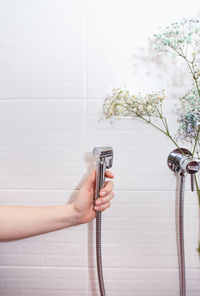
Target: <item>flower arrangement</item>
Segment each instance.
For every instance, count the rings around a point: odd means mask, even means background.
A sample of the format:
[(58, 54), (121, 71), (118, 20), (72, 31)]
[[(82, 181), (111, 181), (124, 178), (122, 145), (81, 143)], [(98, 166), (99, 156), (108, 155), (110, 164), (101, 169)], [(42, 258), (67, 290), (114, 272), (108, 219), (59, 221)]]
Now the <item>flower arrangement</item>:
[[(113, 89), (112, 94), (104, 99), (103, 110), (105, 118), (115, 118), (120, 119), (125, 117), (138, 118), (151, 125), (167, 136), (173, 143), (176, 147), (180, 149), (177, 139), (190, 145), (190, 151), (192, 152), (192, 156), (200, 158), (200, 20), (196, 18), (192, 19), (183, 19), (182, 21), (173, 23), (165, 28), (160, 28), (158, 33), (153, 35), (154, 39), (155, 50), (160, 54), (170, 54), (174, 57), (177, 57), (182, 59), (186, 65), (191, 75), (191, 87), (185, 95), (179, 99), (178, 119), (177, 119), (179, 126), (176, 136), (172, 136), (169, 129), (167, 119), (163, 115), (162, 109), (163, 107), (163, 102), (166, 98), (164, 90), (143, 95), (140, 93), (136, 94), (132, 94), (125, 88), (117, 88)], [(195, 174), (195, 180), (196, 188), (200, 206), (200, 188), (197, 177)], [(200, 242), (197, 250), (200, 252)]]

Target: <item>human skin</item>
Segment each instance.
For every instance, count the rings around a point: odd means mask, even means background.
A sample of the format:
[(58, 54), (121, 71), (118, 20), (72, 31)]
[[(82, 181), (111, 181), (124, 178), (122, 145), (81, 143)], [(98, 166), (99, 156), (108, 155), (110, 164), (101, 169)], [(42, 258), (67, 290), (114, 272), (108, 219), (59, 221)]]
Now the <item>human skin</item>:
[[(100, 197), (94, 202), (94, 196), (96, 176), (95, 170), (93, 170), (90, 175), (85, 181), (79, 191), (78, 195), (73, 203), (56, 206), (45, 206), (41, 207), (37, 206), (0, 206), (0, 241), (7, 241), (20, 239), (53, 231), (69, 227), (80, 224), (87, 223), (95, 218), (96, 214), (96, 211), (103, 211), (110, 207), (110, 200), (114, 197), (113, 188), (113, 183), (110, 179), (105, 183), (100, 192)], [(105, 171), (105, 177), (112, 179), (114, 178), (113, 174), (109, 171)]]

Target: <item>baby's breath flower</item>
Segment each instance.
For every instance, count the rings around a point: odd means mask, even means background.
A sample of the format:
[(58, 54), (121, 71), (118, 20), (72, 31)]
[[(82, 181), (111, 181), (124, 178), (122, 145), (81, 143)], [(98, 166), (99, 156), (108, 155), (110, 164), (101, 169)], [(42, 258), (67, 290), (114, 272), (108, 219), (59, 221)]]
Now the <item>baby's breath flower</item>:
[(106, 118), (121, 117), (131, 116), (135, 117), (148, 116), (152, 116), (157, 117), (161, 114), (161, 110), (163, 99), (165, 98), (164, 91), (157, 92), (153, 92), (149, 94), (144, 95), (144, 96), (140, 93), (136, 95), (131, 95), (127, 89), (123, 88), (116, 88), (118, 89), (113, 89), (112, 94), (105, 99), (103, 107), (104, 114)]
[(150, 104), (148, 107), (147, 105), (147, 110), (150, 114), (153, 108)]
[(178, 134), (179, 138), (183, 141), (187, 141), (191, 142), (191, 140), (195, 140), (197, 136), (200, 120), (200, 100), (199, 95), (195, 86), (193, 86), (184, 97), (180, 99), (180, 109), (178, 110), (179, 116), (178, 120), (179, 126)]
[(186, 59), (190, 62), (193, 63), (199, 58), (200, 54), (200, 19), (196, 18), (191, 19), (183, 19), (182, 21), (173, 23), (168, 26), (164, 28), (160, 27), (159, 32), (160, 33), (154, 34), (154, 41), (156, 50), (160, 52), (170, 52), (174, 57), (174, 54)]
[[(179, 123), (178, 136), (182, 141), (187, 141), (191, 144), (194, 144), (192, 150), (192, 155), (197, 155), (198, 159), (200, 156), (200, 19), (184, 19), (180, 22), (175, 22), (165, 28), (161, 28), (157, 34), (154, 34), (154, 41), (156, 50), (163, 53), (171, 53), (173, 57), (178, 56), (184, 59), (187, 65), (193, 80), (193, 86), (180, 101), (180, 105), (178, 123)], [(143, 120), (163, 133), (180, 149), (175, 138), (171, 135), (166, 118), (162, 114), (162, 107), (163, 101), (166, 97), (164, 91), (154, 92), (143, 95), (141, 93), (135, 94), (130, 94), (126, 88), (115, 88), (109, 96), (105, 99), (103, 107), (104, 114), (106, 118), (115, 118), (119, 119), (122, 117), (137, 117)], [(200, 202), (200, 188), (196, 181), (197, 190)], [(200, 251), (200, 240), (199, 242), (199, 253)]]
[(142, 105), (139, 105), (138, 108), (138, 109), (141, 113), (144, 109)]

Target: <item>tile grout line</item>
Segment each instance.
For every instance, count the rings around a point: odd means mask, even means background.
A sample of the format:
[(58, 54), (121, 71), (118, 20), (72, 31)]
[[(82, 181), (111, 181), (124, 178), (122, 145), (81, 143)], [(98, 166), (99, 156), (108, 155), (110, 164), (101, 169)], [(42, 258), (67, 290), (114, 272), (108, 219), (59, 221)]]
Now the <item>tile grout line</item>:
[[(88, 49), (87, 40), (88, 42), (87, 35), (87, 0), (84, 0), (83, 5), (83, 27), (84, 35), (83, 33), (84, 39), (84, 45), (83, 49), (84, 61), (84, 101), (83, 99), (84, 107), (84, 152), (87, 153), (87, 107), (88, 87), (88, 67), (87, 69), (88, 63)], [(86, 228), (85, 233), (85, 266), (87, 271), (86, 274), (86, 288), (85, 295), (87, 296), (89, 295), (89, 291), (88, 264), (88, 228)]]

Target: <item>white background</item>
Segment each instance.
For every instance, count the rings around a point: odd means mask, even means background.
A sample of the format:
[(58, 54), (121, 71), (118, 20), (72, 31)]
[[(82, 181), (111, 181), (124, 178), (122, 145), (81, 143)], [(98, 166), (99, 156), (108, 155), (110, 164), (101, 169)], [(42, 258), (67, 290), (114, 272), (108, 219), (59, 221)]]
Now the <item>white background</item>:
[[(174, 147), (165, 136), (141, 122), (128, 120), (111, 123), (102, 119), (102, 106), (104, 98), (111, 92), (112, 88), (125, 85), (135, 93), (166, 89), (167, 97), (165, 104), (165, 110), (172, 132), (177, 131), (176, 116), (172, 112), (177, 99), (184, 94), (190, 83), (186, 69), (180, 62), (166, 57), (155, 57), (149, 45), (153, 34), (157, 32), (158, 27), (179, 20), (199, 15), (200, 5), (198, 0), (183, 1), (173, 0), (164, 1), (130, 0), (8, 0), (0, 0), (0, 204), (35, 205), (50, 205), (63, 204), (70, 201), (76, 196), (81, 182), (93, 165), (91, 152), (95, 146), (111, 145), (115, 152), (113, 171), (115, 175), (115, 198), (110, 209), (103, 214), (103, 250), (105, 286), (109, 296), (179, 296), (179, 291), (175, 225), (175, 177), (169, 170), (166, 163), (168, 154)], [(0, 243), (0, 296), (97, 296), (95, 256), (93, 234), (93, 223), (13, 242)], [(185, 212), (186, 260), (188, 296), (197, 296), (200, 292), (200, 262), (196, 251), (198, 235), (198, 202), (196, 194), (190, 192), (188, 179)]]

